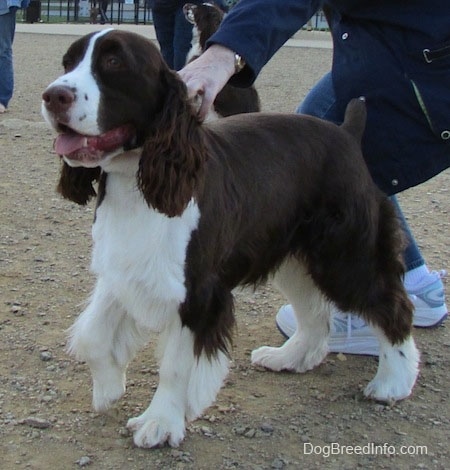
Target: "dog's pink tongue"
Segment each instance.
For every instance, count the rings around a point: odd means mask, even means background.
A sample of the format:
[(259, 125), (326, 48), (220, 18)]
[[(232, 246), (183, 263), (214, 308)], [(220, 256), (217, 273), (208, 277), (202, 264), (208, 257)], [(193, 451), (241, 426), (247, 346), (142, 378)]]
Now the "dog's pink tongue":
[(99, 152), (109, 152), (123, 146), (128, 140), (132, 138), (134, 134), (133, 127), (127, 124), (108, 131), (98, 136), (85, 136), (72, 132), (60, 133), (55, 140), (54, 145), (54, 149), (58, 155), (70, 156), (76, 152), (81, 150), (85, 153), (87, 151), (91, 151), (96, 154)]
[(79, 134), (71, 133), (64, 133), (57, 136), (54, 143), (54, 149), (58, 155), (68, 155), (77, 150), (81, 149), (87, 145), (87, 138)]

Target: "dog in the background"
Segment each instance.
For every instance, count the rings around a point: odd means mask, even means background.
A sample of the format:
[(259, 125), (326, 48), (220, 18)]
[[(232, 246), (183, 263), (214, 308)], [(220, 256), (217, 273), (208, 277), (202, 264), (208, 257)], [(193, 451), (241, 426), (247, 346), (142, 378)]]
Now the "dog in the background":
[(99, 8), (97, 7), (92, 7), (90, 10), (90, 24), (97, 24), (98, 21), (97, 21), (99, 13)]
[[(209, 38), (219, 27), (225, 14), (215, 3), (203, 3), (198, 5), (187, 3), (183, 8), (186, 19), (193, 24), (193, 29), (191, 47), (186, 59), (186, 63), (190, 62), (198, 57), (204, 52), (206, 43)], [(236, 114), (254, 112), (260, 112), (260, 102), (258, 94), (254, 86), (244, 88), (232, 86), (229, 82), (217, 96), (214, 105), (214, 109), (218, 116), (216, 117), (224, 117)], [(211, 119), (210, 115), (207, 119)]]
[(218, 29), (224, 17), (225, 13), (214, 3), (206, 2), (198, 5), (190, 3), (184, 5), (183, 10), (186, 20), (193, 25), (191, 48), (186, 59), (186, 63), (190, 62), (201, 55), (205, 51), (206, 42)]

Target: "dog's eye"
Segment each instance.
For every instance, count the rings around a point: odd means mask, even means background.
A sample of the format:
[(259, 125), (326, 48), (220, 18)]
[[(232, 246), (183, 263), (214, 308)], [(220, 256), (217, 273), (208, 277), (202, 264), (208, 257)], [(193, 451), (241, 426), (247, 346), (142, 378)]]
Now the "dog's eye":
[(123, 63), (122, 62), (117, 56), (113, 55), (106, 55), (103, 60), (103, 64), (105, 68), (105, 69), (112, 70), (117, 70), (122, 68), (123, 67)]
[(192, 24), (195, 24), (195, 16), (194, 11), (193, 9), (189, 9), (186, 16), (187, 20)]
[(74, 66), (74, 64), (72, 60), (68, 58), (64, 58), (62, 63), (65, 73), (66, 73), (72, 70)]

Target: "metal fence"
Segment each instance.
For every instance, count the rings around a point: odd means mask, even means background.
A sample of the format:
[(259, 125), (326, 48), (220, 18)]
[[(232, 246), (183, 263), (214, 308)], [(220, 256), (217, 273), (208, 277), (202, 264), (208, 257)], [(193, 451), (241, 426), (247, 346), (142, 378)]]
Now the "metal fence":
[[(30, 23), (39, 22), (91, 23), (101, 23), (100, 8), (100, 0), (31, 0), (30, 5), (24, 13), (24, 20)], [(107, 5), (105, 11), (107, 19), (107, 23), (116, 24), (126, 23), (143, 24), (152, 23), (152, 19), (151, 10), (149, 6), (148, 0), (114, 0), (106, 2)]]
[[(39, 22), (91, 23), (100, 22), (101, 18), (99, 10), (101, 0), (31, 0), (30, 6), (23, 14), (23, 20), (30, 23)], [(152, 15), (148, 0), (110, 0), (105, 3), (106, 7), (105, 11), (107, 19), (107, 23), (116, 24), (126, 23), (143, 24), (152, 24)], [(314, 29), (327, 29), (327, 24), (325, 18), (321, 11), (314, 16), (309, 24)], [(231, 7), (237, 1), (233, 0), (226, 0)]]

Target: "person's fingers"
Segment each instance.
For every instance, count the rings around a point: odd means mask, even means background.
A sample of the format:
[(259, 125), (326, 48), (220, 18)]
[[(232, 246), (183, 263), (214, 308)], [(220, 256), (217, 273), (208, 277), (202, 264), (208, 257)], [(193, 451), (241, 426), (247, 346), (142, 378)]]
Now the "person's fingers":
[(234, 72), (234, 53), (231, 51), (221, 46), (213, 45), (198, 58), (188, 64), (181, 70), (178, 73), (181, 79), (185, 82), (187, 89), (189, 98), (195, 103), (201, 102), (199, 108), (199, 117), (203, 120), (211, 109), (214, 101), (217, 95)]
[(208, 89), (200, 96), (201, 102), (201, 104), (198, 113), (199, 118), (203, 121), (211, 110), (213, 106), (213, 104), (217, 94), (216, 92), (212, 92)]
[[(188, 97), (191, 101), (198, 114), (198, 117), (203, 121), (208, 113), (215, 98), (215, 96), (211, 98), (211, 93), (205, 92), (205, 88), (201, 81), (195, 80), (189, 80), (185, 82), (187, 89), (188, 93)], [(205, 95), (207, 96), (205, 101)]]
[(189, 98), (197, 109), (200, 120), (204, 120), (206, 116), (211, 109), (216, 96), (218, 92), (217, 90), (217, 86), (213, 81), (194, 78), (191, 79), (187, 74), (182, 74), (180, 71), (179, 75), (185, 82)]
[(195, 78), (186, 77), (181, 74), (181, 72), (180, 71), (180, 76), (185, 83), (188, 92), (188, 96), (191, 100), (192, 99), (199, 95), (203, 95), (204, 94), (205, 86), (203, 81)]

